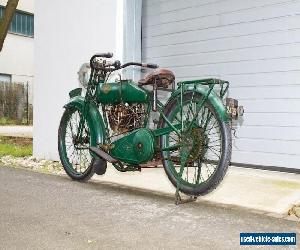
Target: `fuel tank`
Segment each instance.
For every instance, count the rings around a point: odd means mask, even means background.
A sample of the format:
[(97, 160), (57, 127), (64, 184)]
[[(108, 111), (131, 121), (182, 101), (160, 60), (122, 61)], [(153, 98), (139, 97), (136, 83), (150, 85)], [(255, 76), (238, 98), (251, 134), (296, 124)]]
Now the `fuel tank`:
[(100, 82), (97, 86), (96, 93), (98, 102), (104, 104), (117, 104), (122, 102), (127, 103), (147, 103), (149, 100), (149, 93), (145, 90), (138, 87), (134, 82), (126, 80), (127, 81), (123, 80), (119, 82), (105, 83)]

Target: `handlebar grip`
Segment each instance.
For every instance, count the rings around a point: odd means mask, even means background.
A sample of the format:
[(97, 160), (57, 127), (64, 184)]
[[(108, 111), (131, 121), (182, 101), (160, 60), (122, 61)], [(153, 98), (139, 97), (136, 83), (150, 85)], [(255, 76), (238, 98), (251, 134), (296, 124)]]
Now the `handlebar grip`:
[(147, 63), (146, 66), (143, 67), (145, 67), (154, 69), (159, 68), (159, 65), (150, 63)]
[(93, 57), (95, 58), (96, 57), (111, 58), (113, 57), (113, 53), (109, 52), (107, 53), (99, 53), (94, 55)]
[(133, 62), (129, 62), (124, 64), (120, 67), (123, 68), (130, 66), (137, 66), (151, 68), (155, 69), (160, 67), (158, 66), (160, 65), (149, 63), (143, 63)]
[(108, 67), (114, 67), (116, 69), (120, 69), (121, 65), (120, 61), (118, 60), (114, 61), (106, 61), (105, 66)]

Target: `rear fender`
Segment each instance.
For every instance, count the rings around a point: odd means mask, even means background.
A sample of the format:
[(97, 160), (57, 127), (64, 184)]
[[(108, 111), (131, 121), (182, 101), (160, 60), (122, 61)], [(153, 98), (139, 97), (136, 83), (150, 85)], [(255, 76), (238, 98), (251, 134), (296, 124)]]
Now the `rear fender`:
[[(224, 105), (221, 98), (220, 98), (214, 90), (212, 90), (208, 97), (208, 100), (212, 105), (215, 109), (221, 120), (225, 122), (229, 122), (230, 118)], [(204, 96), (208, 94), (209, 88), (206, 86), (194, 84), (190, 84), (186, 85), (183, 85), (183, 92), (194, 92), (199, 93)], [(179, 87), (177, 90), (173, 92), (171, 96), (168, 100), (164, 107), (164, 110), (172, 100), (178, 97), (181, 93), (181, 89)]]

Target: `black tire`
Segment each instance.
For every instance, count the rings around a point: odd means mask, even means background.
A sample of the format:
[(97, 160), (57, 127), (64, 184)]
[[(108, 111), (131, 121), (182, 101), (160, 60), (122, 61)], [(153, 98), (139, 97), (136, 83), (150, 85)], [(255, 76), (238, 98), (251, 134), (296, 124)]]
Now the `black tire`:
[[(70, 125), (70, 122), (75, 113), (81, 116), (81, 111), (73, 107), (72, 107), (65, 110), (61, 119), (58, 131), (58, 149), (61, 162), (65, 170), (69, 177), (70, 177), (74, 180), (82, 181), (86, 181), (90, 179), (94, 174), (93, 162), (94, 162), (93, 158), (90, 153), (88, 148), (90, 144), (95, 144), (95, 139), (91, 137), (89, 132), (92, 124), (85, 120), (84, 124), (85, 136), (84, 138), (85, 142), (81, 143), (82, 147), (86, 147), (88, 149), (80, 150), (76, 150), (75, 147), (74, 140), (75, 130), (72, 134), (72, 142), (69, 143), (69, 145), (66, 145), (66, 138), (68, 133), (67, 128), (68, 124), (71, 129), (72, 130), (77, 128), (72, 126), (74, 125)], [(76, 155), (80, 151), (80, 162), (83, 157), (81, 153), (83, 150), (85, 153), (84, 169), (85, 170), (81, 171), (82, 162), (78, 163), (74, 162), (74, 158), (70, 158), (69, 149), (73, 147), (74, 148), (71, 156), (75, 157), (74, 156), (74, 151)], [(78, 166), (80, 166), (80, 170), (78, 172)], [(79, 122), (77, 119), (77, 123)]]
[[(183, 180), (179, 180), (175, 175), (176, 172), (174, 172), (175, 167), (172, 168), (172, 160), (165, 160), (168, 159), (172, 159), (172, 157), (168, 151), (162, 151), (162, 160), (165, 171), (169, 179), (174, 186), (179, 188), (180, 191), (188, 195), (195, 196), (199, 196), (204, 195), (214, 190), (219, 184), (223, 179), (226, 174), (231, 158), (232, 142), (231, 135), (231, 131), (230, 127), (228, 123), (223, 121), (214, 108), (212, 104), (207, 101), (205, 107), (210, 111), (206, 111), (212, 113), (216, 120), (217, 125), (219, 129), (222, 143), (220, 146), (222, 152), (218, 164), (216, 164), (216, 169), (208, 179), (207, 181), (197, 184), (192, 185)], [(180, 103), (180, 96), (171, 100), (167, 105), (164, 114), (168, 119), (174, 115), (172, 113)], [(193, 92), (188, 92), (183, 94), (183, 103), (191, 102), (191, 98), (196, 98), (196, 100), (201, 100), (202, 96), (201, 94)], [(165, 147), (166, 145), (168, 135), (164, 135), (160, 137), (160, 146)], [(159, 122), (158, 127), (162, 128), (168, 126), (163, 118)], [(201, 169), (203, 164), (201, 163)], [(205, 134), (205, 131), (202, 133)], [(202, 156), (203, 158), (206, 156)], [(199, 164), (199, 158), (198, 161)]]

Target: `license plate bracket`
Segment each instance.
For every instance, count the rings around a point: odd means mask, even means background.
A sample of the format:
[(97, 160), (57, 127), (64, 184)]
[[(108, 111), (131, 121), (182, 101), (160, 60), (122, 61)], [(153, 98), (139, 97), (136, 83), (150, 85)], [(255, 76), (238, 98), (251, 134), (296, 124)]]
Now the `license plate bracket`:
[(240, 117), (244, 115), (244, 108), (243, 106), (239, 106), (238, 100), (233, 98), (226, 98), (226, 109), (228, 114), (232, 119), (236, 120)]

